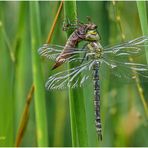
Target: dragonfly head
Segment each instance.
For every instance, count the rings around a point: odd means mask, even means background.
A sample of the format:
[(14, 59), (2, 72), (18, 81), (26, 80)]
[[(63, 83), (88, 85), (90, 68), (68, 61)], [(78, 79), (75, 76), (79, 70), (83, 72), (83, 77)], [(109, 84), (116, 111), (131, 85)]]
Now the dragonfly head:
[(91, 29), (93, 30), (88, 30), (86, 33), (85, 40), (88, 41), (92, 42), (95, 41), (99, 41), (100, 39), (100, 37), (97, 31), (97, 29)]
[(91, 42), (95, 41), (99, 41), (100, 39), (100, 37), (97, 30), (97, 25), (93, 23), (92, 22), (90, 18), (89, 17), (87, 18), (89, 23), (84, 25), (86, 25), (86, 27), (85, 40)]

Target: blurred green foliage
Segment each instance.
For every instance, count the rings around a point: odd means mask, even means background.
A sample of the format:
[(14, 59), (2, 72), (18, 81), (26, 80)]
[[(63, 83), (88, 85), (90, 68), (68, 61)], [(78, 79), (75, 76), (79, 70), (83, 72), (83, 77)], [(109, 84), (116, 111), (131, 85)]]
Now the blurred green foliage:
[[(30, 15), (29, 2), (12, 2), (0, 2), (0, 146), (14, 146), (19, 124), (29, 90), (33, 82), (32, 65), (32, 38), (31, 33), (32, 29), (30, 25), (31, 17)], [(89, 142), (89, 146), (102, 146), (148, 146), (148, 124), (136, 85), (132, 84), (124, 84), (117, 81), (113, 81), (108, 74), (101, 82), (101, 109), (103, 129), (103, 142), (97, 142), (95, 131), (95, 126), (93, 116), (93, 92), (92, 85), (87, 85), (84, 88), (84, 93), (86, 105), (86, 108), (91, 110), (86, 110), (88, 136)], [(68, 93), (66, 90), (62, 91), (57, 90), (53, 91), (48, 91), (44, 90), (46, 94), (46, 106), (48, 131), (48, 146), (72, 146), (71, 137), (70, 118), (69, 112)], [(120, 29), (117, 22), (112, 2), (102, 1), (77, 1), (77, 9), (78, 19), (83, 22), (86, 22), (86, 16), (90, 16), (93, 22), (95, 22), (98, 26), (99, 33), (101, 36), (101, 42), (103, 46), (111, 45), (119, 43), (122, 41)], [(137, 37), (142, 36), (139, 17), (136, 2), (132, 2), (117, 2), (115, 6), (121, 19), (121, 23), (125, 36), (125, 40), (129, 40)], [(41, 47), (46, 40), (52, 24), (59, 5), (58, 1), (40, 2), (39, 3), (39, 12), (37, 17), (40, 21), (41, 31), (40, 37), (42, 41)], [(34, 102), (33, 98), (30, 108), (30, 114), (27, 127), (22, 141), (21, 146), (37, 146), (36, 121), (35, 115), (36, 115)], [(64, 17), (64, 11), (62, 10), (52, 38), (52, 43), (62, 45), (64, 45), (66, 41), (66, 33), (62, 31), (62, 25)], [(45, 82), (51, 72), (50, 70), (53, 63), (42, 58), (40, 60), (42, 67), (41, 71), (44, 77)], [(143, 83), (142, 86), (147, 103), (148, 101), (148, 83)], [(64, 67), (60, 67), (57, 71), (61, 71)], [(143, 57), (140, 61), (146, 61)], [(92, 82), (87, 83), (91, 84)]]

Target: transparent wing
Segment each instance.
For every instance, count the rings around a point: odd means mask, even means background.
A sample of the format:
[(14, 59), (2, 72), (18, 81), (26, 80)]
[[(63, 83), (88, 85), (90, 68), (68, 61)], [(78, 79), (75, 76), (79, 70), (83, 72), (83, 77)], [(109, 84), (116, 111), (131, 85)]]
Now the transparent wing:
[[(65, 46), (56, 45), (52, 45), (44, 44), (43, 46), (38, 49), (39, 54), (42, 56), (47, 58), (47, 59), (55, 61), (55, 60), (60, 54), (63, 51), (64, 47)], [(86, 50), (83, 48), (84, 49), (80, 48), (71, 48), (70, 50), (69, 48), (65, 54), (65, 56), (71, 55), (70, 56), (70, 57), (65, 60), (65, 62), (69, 62), (80, 61), (83, 59), (83, 55), (85, 54)], [(64, 54), (63, 55), (64, 57)]]
[(129, 82), (133, 81), (133, 82), (137, 79), (135, 78), (140, 78), (140, 81), (143, 82), (147, 82), (148, 80), (148, 65), (136, 63), (128, 62), (121, 62), (114, 60), (106, 59), (102, 59), (102, 65), (101, 65), (105, 72), (105, 68), (109, 69), (111, 75), (116, 79), (116, 78), (120, 81), (125, 82)]
[[(147, 36), (143, 36), (138, 38), (137, 38), (133, 40), (117, 45), (108, 48), (104, 48), (103, 51), (103, 57), (111, 58), (113, 59), (121, 57), (124, 57), (135, 56), (143, 54), (144, 52), (145, 47), (148, 46), (148, 38)], [(52, 45), (44, 44), (43, 46), (38, 49), (38, 51), (40, 55), (45, 57), (51, 60), (55, 60), (57, 56), (61, 53), (64, 48), (64, 46), (56, 45)], [(79, 54), (85, 54), (86, 50), (86, 48), (72, 48), (65, 54), (73, 55), (75, 55), (70, 57), (71, 61), (73, 58), (73, 61), (76, 60), (76, 56)], [(69, 60), (68, 58), (67, 60)]]
[(93, 65), (93, 61), (87, 61), (86, 63), (82, 64), (81, 65), (68, 70), (57, 73), (49, 77), (47, 83), (46, 81), (46, 85), (45, 85), (47, 89), (63, 89), (67, 87), (72, 88), (78, 87), (79, 86), (81, 87), (84, 83), (85, 81), (89, 79), (90, 75), (89, 77), (89, 72), (91, 69)]
[(55, 60), (56, 58), (61, 52), (63, 48), (63, 46), (51, 45), (49, 46), (48, 44), (44, 44), (43, 46), (38, 49), (38, 53), (42, 56), (47, 58), (51, 60)]
[(119, 61), (121, 57), (122, 58), (127, 57), (132, 57), (140, 55), (144, 53), (145, 51), (145, 47), (148, 46), (148, 38), (147, 36), (143, 36), (138, 38), (137, 38), (133, 40), (126, 42), (125, 43), (114, 46), (107, 48), (105, 48), (103, 52), (103, 56), (107, 58), (114, 59), (118, 58)]

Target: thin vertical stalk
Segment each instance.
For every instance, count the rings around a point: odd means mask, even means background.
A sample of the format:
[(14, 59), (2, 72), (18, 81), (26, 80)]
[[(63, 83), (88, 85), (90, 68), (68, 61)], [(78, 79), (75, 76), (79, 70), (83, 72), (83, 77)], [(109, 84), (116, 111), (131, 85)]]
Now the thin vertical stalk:
[(41, 41), (40, 21), (39, 20), (40, 15), (39, 12), (39, 7), (38, 2), (30, 2), (30, 14), (31, 36), (32, 54), (32, 60), (33, 74), (33, 78), (35, 90), (34, 94), (35, 104), (36, 123), (37, 139), (38, 146), (48, 146), (48, 141), (47, 126), (46, 109), (45, 102), (45, 98), (44, 85), (41, 71), (41, 67), (39, 59), (39, 54), (38, 56), (37, 50)]
[(48, 37), (46, 42), (48, 45), (51, 41), (52, 36), (55, 29), (55, 27), (57, 23), (58, 19), (62, 9), (64, 1), (61, 1), (60, 5), (57, 12), (53, 22), (52, 26), (48, 35)]
[(19, 147), (22, 141), (24, 135), (25, 129), (26, 129), (29, 117), (30, 105), (33, 95), (34, 89), (34, 85), (32, 85), (29, 91), (29, 93), (27, 97), (25, 106), (22, 114), (22, 118), (21, 118), (19, 126), (18, 131), (16, 138), (15, 146), (18, 147)]
[[(77, 89), (73, 90), (69, 89), (69, 101), (70, 111), (71, 125), (72, 141), (72, 145), (75, 146), (88, 146), (88, 141), (86, 117), (85, 105), (84, 101), (83, 92), (82, 88), (79, 88), (79, 90)], [(76, 20), (77, 20), (77, 16), (76, 1), (65, 1), (64, 5), (65, 17), (65, 21), (67, 18), (72, 22)], [(72, 29), (67, 31), (67, 36), (69, 37), (70, 35), (74, 30), (73, 31)], [(69, 69), (72, 65), (69, 64)]]

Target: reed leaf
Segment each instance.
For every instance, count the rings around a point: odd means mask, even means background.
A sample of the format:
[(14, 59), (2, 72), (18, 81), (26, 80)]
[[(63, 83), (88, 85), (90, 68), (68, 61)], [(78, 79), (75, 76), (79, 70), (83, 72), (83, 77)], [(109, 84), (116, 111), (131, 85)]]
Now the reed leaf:
[[(147, 25), (148, 27), (148, 21), (147, 16), (148, 18), (147, 13), (146, 2), (144, 1), (137, 1), (138, 15), (139, 13), (140, 22), (143, 35), (148, 35), (148, 30)], [(147, 118), (148, 120), (148, 106), (145, 100), (144, 96), (142, 95), (141, 100), (143, 104), (145, 112)], [(146, 59), (148, 64), (148, 47), (145, 47)], [(143, 90), (141, 89), (140, 88), (141, 95), (142, 94), (143, 94)]]
[[(70, 111), (71, 125), (72, 141), (72, 145), (75, 146), (88, 146), (88, 142), (87, 127), (86, 116), (85, 103), (83, 95), (83, 89), (81, 88), (73, 90), (71, 88), (69, 91), (69, 101)], [(76, 1), (65, 1), (64, 5), (65, 15), (65, 20), (68, 19), (71, 21), (69, 22), (75, 22), (73, 21), (77, 20), (77, 14)], [(71, 36), (70, 35), (74, 30), (72, 29), (67, 31), (67, 37)], [(69, 65), (69, 69), (71, 66), (72, 65)]]
[(14, 123), (14, 114), (13, 110), (14, 108), (13, 93), (13, 89), (14, 71), (14, 63), (12, 62), (11, 51), (9, 47), (8, 46), (10, 45), (10, 41), (8, 35), (6, 31), (5, 21), (4, 17), (5, 17), (4, 11), (6, 10), (4, 3), (0, 3), (0, 45), (1, 50), (0, 51), (0, 93), (0, 147), (6, 147), (13, 146), (14, 142), (14, 137), (13, 132), (14, 134), (14, 127), (13, 129)]
[[(142, 31), (143, 35), (148, 35), (148, 27), (147, 29), (148, 25), (148, 19), (147, 10), (146, 1), (137, 1), (137, 5), (139, 17)], [(145, 51), (146, 51), (147, 64), (148, 62), (148, 48), (147, 47)]]
[(39, 3), (37, 2), (30, 2), (30, 17), (31, 39), (32, 57), (33, 78), (33, 81), (35, 89), (34, 95), (35, 103), (35, 110), (36, 120), (36, 124), (37, 140), (38, 146), (48, 146), (48, 142), (47, 125), (47, 121), (46, 116), (47, 118), (46, 112), (45, 99), (44, 84), (42, 75), (41, 70), (41, 66), (38, 53), (37, 52), (38, 47), (40, 46), (41, 40), (40, 22)]
[[(14, 89), (15, 109), (14, 107), (15, 113), (15, 130), (16, 128), (14, 135), (15, 133), (15, 137), (19, 137), (18, 133), (20, 122), (20, 120), (22, 117), (23, 110), (26, 98), (26, 94), (28, 93), (28, 81), (30, 84), (31, 66), (27, 66), (27, 67), (24, 65), (29, 65), (31, 61), (31, 55), (30, 57), (31, 52), (27, 43), (27, 41), (28, 35), (26, 31), (28, 27), (27, 25), (27, 21), (24, 22), (26, 23), (22, 23), (22, 19), (25, 20), (26, 20), (27, 16), (27, 3), (25, 2), (20, 2), (19, 4), (18, 19), (17, 24), (17, 28), (15, 36), (13, 41), (13, 45), (15, 53), (15, 59), (16, 63), (15, 68), (15, 74)], [(21, 144), (21, 140), (16, 140), (18, 142), (15, 142)], [(28, 73), (30, 74), (28, 78)], [(23, 135), (21, 135), (22, 137), (23, 139)], [(14, 138), (17, 139), (19, 138)]]

